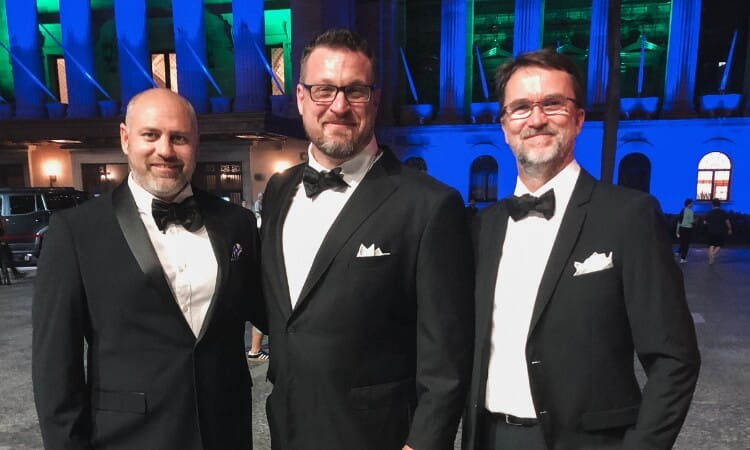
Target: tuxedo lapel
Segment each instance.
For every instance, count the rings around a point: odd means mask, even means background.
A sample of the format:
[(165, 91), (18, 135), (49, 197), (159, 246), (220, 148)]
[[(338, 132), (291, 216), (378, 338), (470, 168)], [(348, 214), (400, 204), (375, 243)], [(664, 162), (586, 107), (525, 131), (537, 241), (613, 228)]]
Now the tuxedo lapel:
[(211, 194), (206, 194), (197, 190), (194, 190), (195, 195), (211, 244), (217, 263), (217, 275), (215, 289), (199, 334), (198, 341), (202, 338), (211, 321), (212, 316), (215, 309), (217, 301), (221, 298), (222, 291), (228, 282), (230, 249), (226, 239), (227, 233), (221, 215), (211, 208), (210, 202), (207, 202), (205, 196)]
[(398, 163), (389, 151), (385, 151), (379, 161), (375, 163), (347, 202), (327, 233), (314, 259), (310, 270), (301, 291), (295, 310), (299, 309), (300, 305), (304, 304), (310, 292), (319, 281), (333, 260), (351, 236), (359, 227), (393, 192), (397, 186), (389, 175), (389, 168)]
[(270, 243), (270, 251), (274, 253), (272, 258), (266, 258), (265, 261), (273, 261), (275, 267), (265, 272), (274, 277), (274, 285), (277, 290), (276, 295), (269, 296), (278, 299), (280, 307), (284, 313), (285, 317), (289, 317), (292, 312), (291, 302), (283, 249), (283, 226), (297, 188), (301, 181), (304, 165), (303, 164), (289, 170), (288, 178), (280, 183), (278, 194), (277, 209), (271, 211), (267, 210), (264, 211), (262, 226), (264, 239), (268, 239)]
[(549, 301), (559, 280), (565, 269), (571, 253), (578, 241), (587, 213), (587, 206), (590, 200), (595, 183), (595, 179), (582, 169), (564, 215), (541, 280), (534, 307), (529, 330), (529, 336), (533, 331)]
[(116, 188), (112, 194), (113, 208), (122, 233), (136, 261), (150, 284), (164, 301), (168, 303), (167, 307), (172, 310), (181, 317), (187, 331), (192, 335), (193, 333), (185, 320), (169, 287), (160, 262), (141, 219), (136, 205), (126, 181)]

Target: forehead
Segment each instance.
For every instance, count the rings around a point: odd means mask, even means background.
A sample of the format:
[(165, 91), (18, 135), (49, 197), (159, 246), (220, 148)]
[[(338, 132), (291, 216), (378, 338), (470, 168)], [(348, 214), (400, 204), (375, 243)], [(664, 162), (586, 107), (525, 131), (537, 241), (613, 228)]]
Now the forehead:
[(191, 115), (187, 107), (178, 99), (172, 96), (160, 95), (153, 95), (141, 99), (134, 105), (129, 118), (131, 126), (135, 127), (167, 129), (186, 132), (193, 131), (194, 125)]
[(543, 96), (557, 94), (573, 97), (574, 93), (572, 81), (568, 73), (560, 70), (549, 69), (537, 67), (526, 67), (517, 70), (509, 79), (505, 89), (505, 94), (506, 100), (512, 100), (518, 98), (526, 98), (536, 96)]
[(368, 83), (372, 83), (372, 64), (364, 53), (343, 49), (324, 47), (318, 47), (311, 52), (305, 66), (305, 82), (309, 84), (316, 82), (334, 82), (343, 81), (343, 84), (354, 82)]

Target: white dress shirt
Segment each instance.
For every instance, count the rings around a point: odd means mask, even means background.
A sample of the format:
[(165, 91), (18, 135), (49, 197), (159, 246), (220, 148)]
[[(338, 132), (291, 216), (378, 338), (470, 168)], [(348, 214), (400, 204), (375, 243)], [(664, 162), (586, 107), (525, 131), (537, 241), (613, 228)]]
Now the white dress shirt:
[[(170, 223), (163, 232), (159, 231), (152, 215), (151, 203), (155, 197), (136, 183), (131, 173), (128, 179), (128, 184), (137, 206), (140, 217), (144, 224), (162, 267), (169, 286), (186, 320), (196, 337), (198, 337), (215, 290), (217, 280), (218, 266), (205, 225), (195, 232), (189, 232), (183, 226)], [(173, 201), (178, 203), (193, 195), (191, 186), (187, 185)]]
[(555, 213), (548, 221), (539, 213), (534, 211), (517, 222), (509, 217), (499, 265), (495, 291), (490, 350), (486, 390), (486, 409), (492, 412), (499, 412), (525, 418), (537, 417), (531, 395), (525, 350), (533, 310), (541, 280), (565, 211), (580, 173), (580, 166), (573, 160), (568, 166), (535, 192), (530, 192), (519, 178), (513, 195), (531, 194), (539, 197), (550, 189), (554, 189), (555, 199)]
[[(312, 198), (308, 198), (301, 183), (298, 185), (283, 226), (282, 238), (284, 259), (287, 274), (288, 286), (292, 305), (294, 309), (315, 257), (329, 229), (355, 190), (372, 166), (380, 156), (374, 136), (364, 149), (355, 157), (341, 165), (343, 179), (349, 187), (329, 189)], [(308, 149), (308, 164), (317, 171), (327, 170), (315, 160), (311, 150), (312, 143)]]

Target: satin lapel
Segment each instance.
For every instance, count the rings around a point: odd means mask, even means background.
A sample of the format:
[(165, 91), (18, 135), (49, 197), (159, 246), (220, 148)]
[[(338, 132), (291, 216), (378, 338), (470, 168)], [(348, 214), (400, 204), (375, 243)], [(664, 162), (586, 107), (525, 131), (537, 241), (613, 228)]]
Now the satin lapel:
[[(595, 180), (592, 176), (582, 169), (563, 218), (540, 283), (529, 330), (530, 336), (550, 300), (557, 284), (566, 267), (567, 262), (579, 238), (587, 213), (587, 206), (591, 198), (592, 192), (595, 185)], [(572, 271), (572, 266), (567, 268)]]
[(198, 203), (217, 263), (217, 273), (216, 284), (212, 298), (198, 337), (198, 341), (202, 338), (211, 322), (212, 316), (224, 288), (228, 280), (229, 269), (230, 247), (225, 237), (228, 233), (219, 213), (211, 208), (210, 202), (207, 202), (205, 196), (209, 195), (194, 189), (196, 199)]
[(275, 277), (275, 285), (276, 293), (273, 297), (279, 300), (281, 308), (287, 318), (292, 314), (291, 302), (283, 249), (283, 226), (294, 196), (301, 181), (304, 164), (288, 170), (292, 171), (279, 188), (276, 209), (272, 211), (267, 211), (263, 219), (269, 223), (262, 223), (263, 228), (268, 227), (267, 232), (263, 231), (263, 237), (270, 240), (270, 247), (273, 254), (271, 260), (276, 264), (272, 271), (264, 271)]
[(393, 192), (397, 186), (389, 175), (385, 165), (398, 164), (389, 153), (385, 153), (380, 159), (370, 170), (347, 202), (327, 233), (316, 255), (299, 297), (295, 310), (305, 303), (312, 289), (316, 285), (341, 249), (358, 228)]
[[(506, 233), (508, 220), (508, 214), (505, 202), (500, 202), (481, 213), (475, 234), (476, 274), (476, 298), (475, 309), (477, 334), (481, 347), (478, 354), (481, 366), (480, 374), (482, 380), (486, 381), (487, 368), (488, 364), (494, 300), (499, 263)], [(485, 383), (480, 381), (481, 399), (484, 395)]]
[[(131, 251), (139, 266), (151, 285), (164, 300), (168, 302), (177, 314), (184, 318), (168, 285), (161, 265), (144, 225), (140, 218), (135, 202), (125, 181), (124, 182), (112, 192), (113, 208), (122, 233)], [(191, 331), (187, 322), (183, 320), (186, 330), (192, 335)]]

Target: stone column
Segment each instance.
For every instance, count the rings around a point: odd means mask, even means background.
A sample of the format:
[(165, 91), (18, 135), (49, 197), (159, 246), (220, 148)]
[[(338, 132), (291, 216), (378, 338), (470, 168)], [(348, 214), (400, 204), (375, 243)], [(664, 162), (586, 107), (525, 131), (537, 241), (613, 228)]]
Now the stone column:
[(464, 108), (467, 52), (467, 5), (465, 0), (442, 0), (441, 11), (440, 77), (439, 107), (438, 120), (444, 122), (464, 121)]
[(177, 60), (178, 85), (179, 93), (191, 102), (197, 113), (207, 113), (209, 109), (207, 85), (208, 81), (204, 72), (206, 65), (206, 45), (203, 15), (203, 0), (172, 0), (172, 8), (175, 48)]
[(606, 103), (606, 94), (608, 74), (607, 38), (608, 16), (608, 0), (593, 0), (591, 18), (589, 51), (588, 60), (588, 74), (586, 92), (587, 97), (586, 101), (587, 105), (587, 110), (597, 112), (603, 111)]
[(121, 99), (124, 108), (131, 98), (140, 92), (152, 87), (151, 65), (146, 24), (146, 0), (115, 0), (114, 6), (115, 14), (116, 32), (118, 44), (118, 53)]
[(60, 19), (62, 34), (62, 44), (66, 51), (65, 61), (68, 96), (68, 117), (94, 117), (97, 113), (97, 89), (87, 75), (95, 79), (94, 60), (91, 26), (91, 9), (89, 0), (60, 0)]
[(399, 44), (397, 31), (399, 18), (397, 0), (375, 0), (377, 1), (360, 2), (357, 6), (357, 29), (367, 39), (377, 58), (378, 62), (377, 84), (381, 91), (378, 115), (378, 122), (382, 125), (393, 125), (398, 114), (396, 100), (398, 89), (397, 81), (400, 68), (398, 48)]
[(540, 49), (542, 42), (543, 23), (544, 11), (544, 0), (516, 0), (515, 4), (513, 46), (513, 55), (514, 57), (522, 53)]
[(694, 94), (696, 72), (701, 10), (701, 0), (672, 0), (672, 8), (670, 22), (670, 30), (667, 54), (663, 112), (667, 115), (678, 115), (695, 113)]
[(43, 83), (45, 78), (43, 73), (37, 13), (36, 2), (11, 0), (5, 2), (8, 26), (9, 46), (12, 52), (31, 73), (31, 75), (24, 70), (18, 62), (12, 60), (12, 69), (15, 99), (16, 117), (22, 119), (41, 118), (45, 116), (45, 102), (46, 94), (32, 77), (35, 77)]
[(250, 111), (264, 111), (268, 100), (270, 75), (266, 70), (266, 64), (260, 54), (258, 48), (265, 56), (264, 4), (260, 1), (233, 0), (232, 4), (235, 71), (235, 93), (234, 110), (243, 112)]

